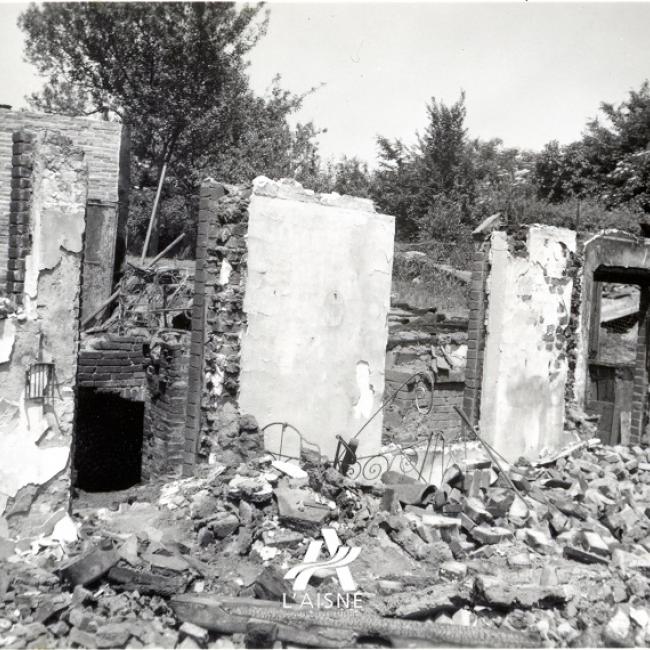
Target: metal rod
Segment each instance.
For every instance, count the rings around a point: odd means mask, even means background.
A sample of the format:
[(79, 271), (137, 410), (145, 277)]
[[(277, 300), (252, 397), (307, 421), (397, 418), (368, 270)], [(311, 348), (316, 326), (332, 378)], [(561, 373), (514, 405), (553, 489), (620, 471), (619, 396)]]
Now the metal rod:
[(82, 328), (89, 323), (109, 305), (113, 302), (113, 300), (121, 293), (121, 288), (119, 288), (108, 298), (90, 315), (85, 318), (81, 323)]
[(186, 233), (182, 233), (162, 251), (148, 264), (146, 268), (149, 269), (154, 265), (167, 253), (178, 243), (184, 238)]
[[(414, 374), (410, 377), (397, 388), (389, 398), (385, 399), (379, 407), (370, 417), (351, 439), (352, 440), (356, 439), (361, 433), (372, 421), (388, 404), (396, 399), (397, 395), (402, 388), (412, 382), (417, 377), (426, 377), (430, 380), (425, 373), (419, 372)], [(431, 411), (433, 403), (433, 396), (431, 406), (427, 414)], [(431, 381), (432, 392), (433, 390), (434, 383)]]
[(158, 187), (153, 206), (149, 222), (144, 245), (141, 258), (141, 264), (144, 264), (145, 259), (149, 246), (152, 231), (161, 192), (166, 173), (167, 163), (164, 163), (159, 181)]
[(430, 447), (432, 438), (434, 434), (433, 432), (432, 432), (429, 437), (427, 443), (427, 445), (422, 464), (420, 469), (418, 473), (418, 479), (422, 479), (422, 474), (423, 472)]
[(490, 457), (515, 493), (525, 505), (527, 505), (523, 496), (516, 487), (509, 475), (505, 472), (496, 456), (492, 451), (488, 444), (484, 442), (478, 432), (478, 427), (473, 425), (466, 414), (458, 406), (454, 405), (454, 409), (465, 423), (475, 435), (477, 439), (485, 449)]
[[(437, 432), (435, 440), (433, 452), (431, 457), (431, 461), (428, 478), (428, 483), (431, 484), (434, 466), (434, 461), (438, 444), (438, 440), (441, 434)], [(442, 477), (441, 478), (441, 486), (442, 484)]]

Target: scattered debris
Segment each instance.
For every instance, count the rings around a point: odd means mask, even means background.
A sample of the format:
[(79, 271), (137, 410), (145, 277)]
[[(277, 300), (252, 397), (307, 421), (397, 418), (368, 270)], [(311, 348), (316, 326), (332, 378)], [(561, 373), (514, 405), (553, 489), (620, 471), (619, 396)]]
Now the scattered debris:
[[(160, 497), (107, 509), (53, 517), (36, 537), (3, 541), (5, 574), (0, 577), (0, 647), (36, 646), (205, 648), (248, 645), (271, 647), (278, 643), (302, 647), (350, 647), (364, 644), (368, 634), (380, 644), (434, 644), (491, 647), (530, 647), (552, 644), (646, 645), (650, 639), (650, 477), (641, 467), (650, 461), (647, 448), (609, 447), (590, 441), (538, 463), (520, 462), (496, 467), (459, 462), (441, 485), (428, 485), (396, 472), (387, 472), (377, 484), (361, 484), (346, 478), (323, 461), (288, 467), (268, 455), (233, 467), (206, 468), (195, 477), (170, 481), (160, 486)], [(322, 528), (334, 531), (343, 547), (361, 550), (350, 567), (357, 592), (342, 592), (334, 571), (317, 569), (305, 592), (295, 593), (286, 571), (304, 562), (310, 546), (320, 547), (322, 561), (337, 551), (325, 545)], [(497, 475), (477, 490), (466, 475), (485, 470)], [(340, 608), (319, 600), (325, 593), (341, 602)], [(357, 597), (361, 610), (350, 607), (349, 598)]]

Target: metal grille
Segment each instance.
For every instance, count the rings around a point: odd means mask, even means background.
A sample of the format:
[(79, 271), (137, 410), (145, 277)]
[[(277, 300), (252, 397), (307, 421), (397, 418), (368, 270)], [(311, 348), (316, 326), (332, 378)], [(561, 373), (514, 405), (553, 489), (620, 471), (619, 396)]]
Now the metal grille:
[(55, 386), (54, 375), (54, 363), (35, 363), (30, 365), (26, 372), (26, 399), (53, 399)]

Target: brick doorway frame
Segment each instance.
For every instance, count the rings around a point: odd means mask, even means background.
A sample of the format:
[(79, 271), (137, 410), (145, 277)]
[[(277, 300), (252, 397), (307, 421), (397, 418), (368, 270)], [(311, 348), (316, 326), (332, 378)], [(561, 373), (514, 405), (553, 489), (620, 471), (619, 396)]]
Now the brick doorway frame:
[(638, 444), (642, 439), (647, 419), (648, 363), (647, 343), (648, 339), (650, 296), (650, 240), (621, 232), (601, 233), (585, 243), (580, 306), (578, 348), (574, 380), (574, 395), (579, 406), (585, 407), (587, 397), (590, 351), (593, 346), (595, 328), (599, 325), (599, 296), (602, 282), (610, 282), (639, 285), (641, 289), (639, 312), (639, 325), (634, 372), (630, 440), (631, 444)]

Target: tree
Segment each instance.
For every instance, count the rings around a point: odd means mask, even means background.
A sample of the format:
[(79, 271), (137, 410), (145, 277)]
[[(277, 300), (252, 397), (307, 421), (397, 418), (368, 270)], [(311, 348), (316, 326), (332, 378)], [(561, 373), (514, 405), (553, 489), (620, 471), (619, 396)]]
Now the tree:
[(588, 159), (588, 154), (583, 143), (577, 142), (561, 147), (556, 140), (548, 143), (536, 157), (534, 168), (534, 177), (538, 197), (553, 203), (559, 203), (576, 199), (583, 199), (594, 192), (593, 166)]
[(650, 85), (646, 79), (638, 91), (631, 90), (627, 99), (617, 106), (610, 103), (602, 103), (600, 108), (605, 118), (604, 122), (596, 118), (589, 123), (581, 144), (587, 161), (590, 166), (589, 174), (593, 184), (591, 194), (598, 193), (609, 206), (626, 205), (633, 209), (650, 213)]
[(430, 199), (441, 193), (449, 193), (458, 189), (467, 183), (468, 164), (466, 131), (464, 124), (466, 114), (465, 95), (462, 91), (459, 100), (449, 107), (433, 98), (427, 107), (428, 123), (423, 136), (418, 138), (421, 172), (425, 184), (423, 196)]
[(19, 25), (27, 33), (26, 56), (48, 80), (45, 92), (33, 99), (52, 108), (61, 108), (61, 88), (74, 87), (78, 104), (85, 97), (87, 113), (107, 111), (131, 126), (135, 135), (132, 144), (133, 153), (139, 160), (150, 160), (158, 168), (177, 157), (188, 141), (200, 134), (204, 141), (217, 133), (217, 124), (233, 110), (231, 102), (241, 103), (248, 89), (244, 58), (265, 31), (267, 20), (257, 21), (260, 6), (243, 8), (238, 12), (232, 3), (55, 3), (40, 5), (31, 5), (19, 19)]
[(398, 240), (407, 241), (412, 241), (417, 238), (420, 215), (415, 199), (420, 189), (420, 179), (416, 152), (405, 145), (399, 140), (392, 141), (380, 135), (377, 139), (379, 164), (370, 189), (370, 195), (380, 210), (395, 217), (396, 223), (396, 236)]
[[(26, 34), (26, 57), (48, 79), (43, 90), (31, 98), (32, 105), (43, 110), (79, 115), (101, 114), (107, 119), (120, 120), (131, 127), (134, 192), (156, 187), (163, 164), (168, 163), (168, 175), (160, 211), (163, 228), (168, 217), (178, 224), (167, 231), (183, 230), (183, 221), (196, 217), (193, 197), (202, 176), (211, 175), (227, 182), (250, 181), (256, 174), (301, 176), (317, 157), (315, 139), (319, 131), (311, 124), (290, 128), (286, 118), (298, 109), (307, 93), (298, 96), (282, 89), (276, 77), (266, 97), (257, 97), (248, 86), (246, 56), (265, 33), (269, 17), (261, 12), (261, 5), (236, 7), (235, 3), (89, 3), (32, 4), (21, 16), (18, 23)], [(141, 212), (135, 211), (133, 234), (141, 233), (147, 216), (144, 205)], [(134, 206), (143, 205), (135, 196)]]
[(398, 140), (393, 142), (384, 137), (378, 137), (379, 155), (379, 168), (375, 176), (371, 194), (381, 209), (396, 216), (397, 238), (410, 239), (418, 238), (422, 239), (435, 238), (450, 240), (457, 238), (464, 225), (470, 222), (476, 180), (470, 144), (467, 138), (464, 122), (466, 114), (464, 92), (451, 107), (433, 98), (426, 108), (429, 121), (422, 136), (416, 134), (417, 144), (413, 147), (408, 147)]
[(351, 157), (343, 156), (334, 167), (333, 172), (332, 190), (339, 193), (364, 198), (369, 198), (371, 189), (371, 176), (367, 164), (356, 157)]
[(423, 238), (436, 237), (443, 239), (454, 239), (462, 228), (462, 224), (469, 221), (474, 194), (475, 179), (472, 158), (469, 154), (468, 142), (464, 123), (466, 115), (465, 95), (462, 91), (460, 98), (449, 107), (433, 98), (427, 107), (428, 123), (423, 136), (418, 136), (418, 149), (416, 158), (421, 188), (417, 195), (418, 228)]

